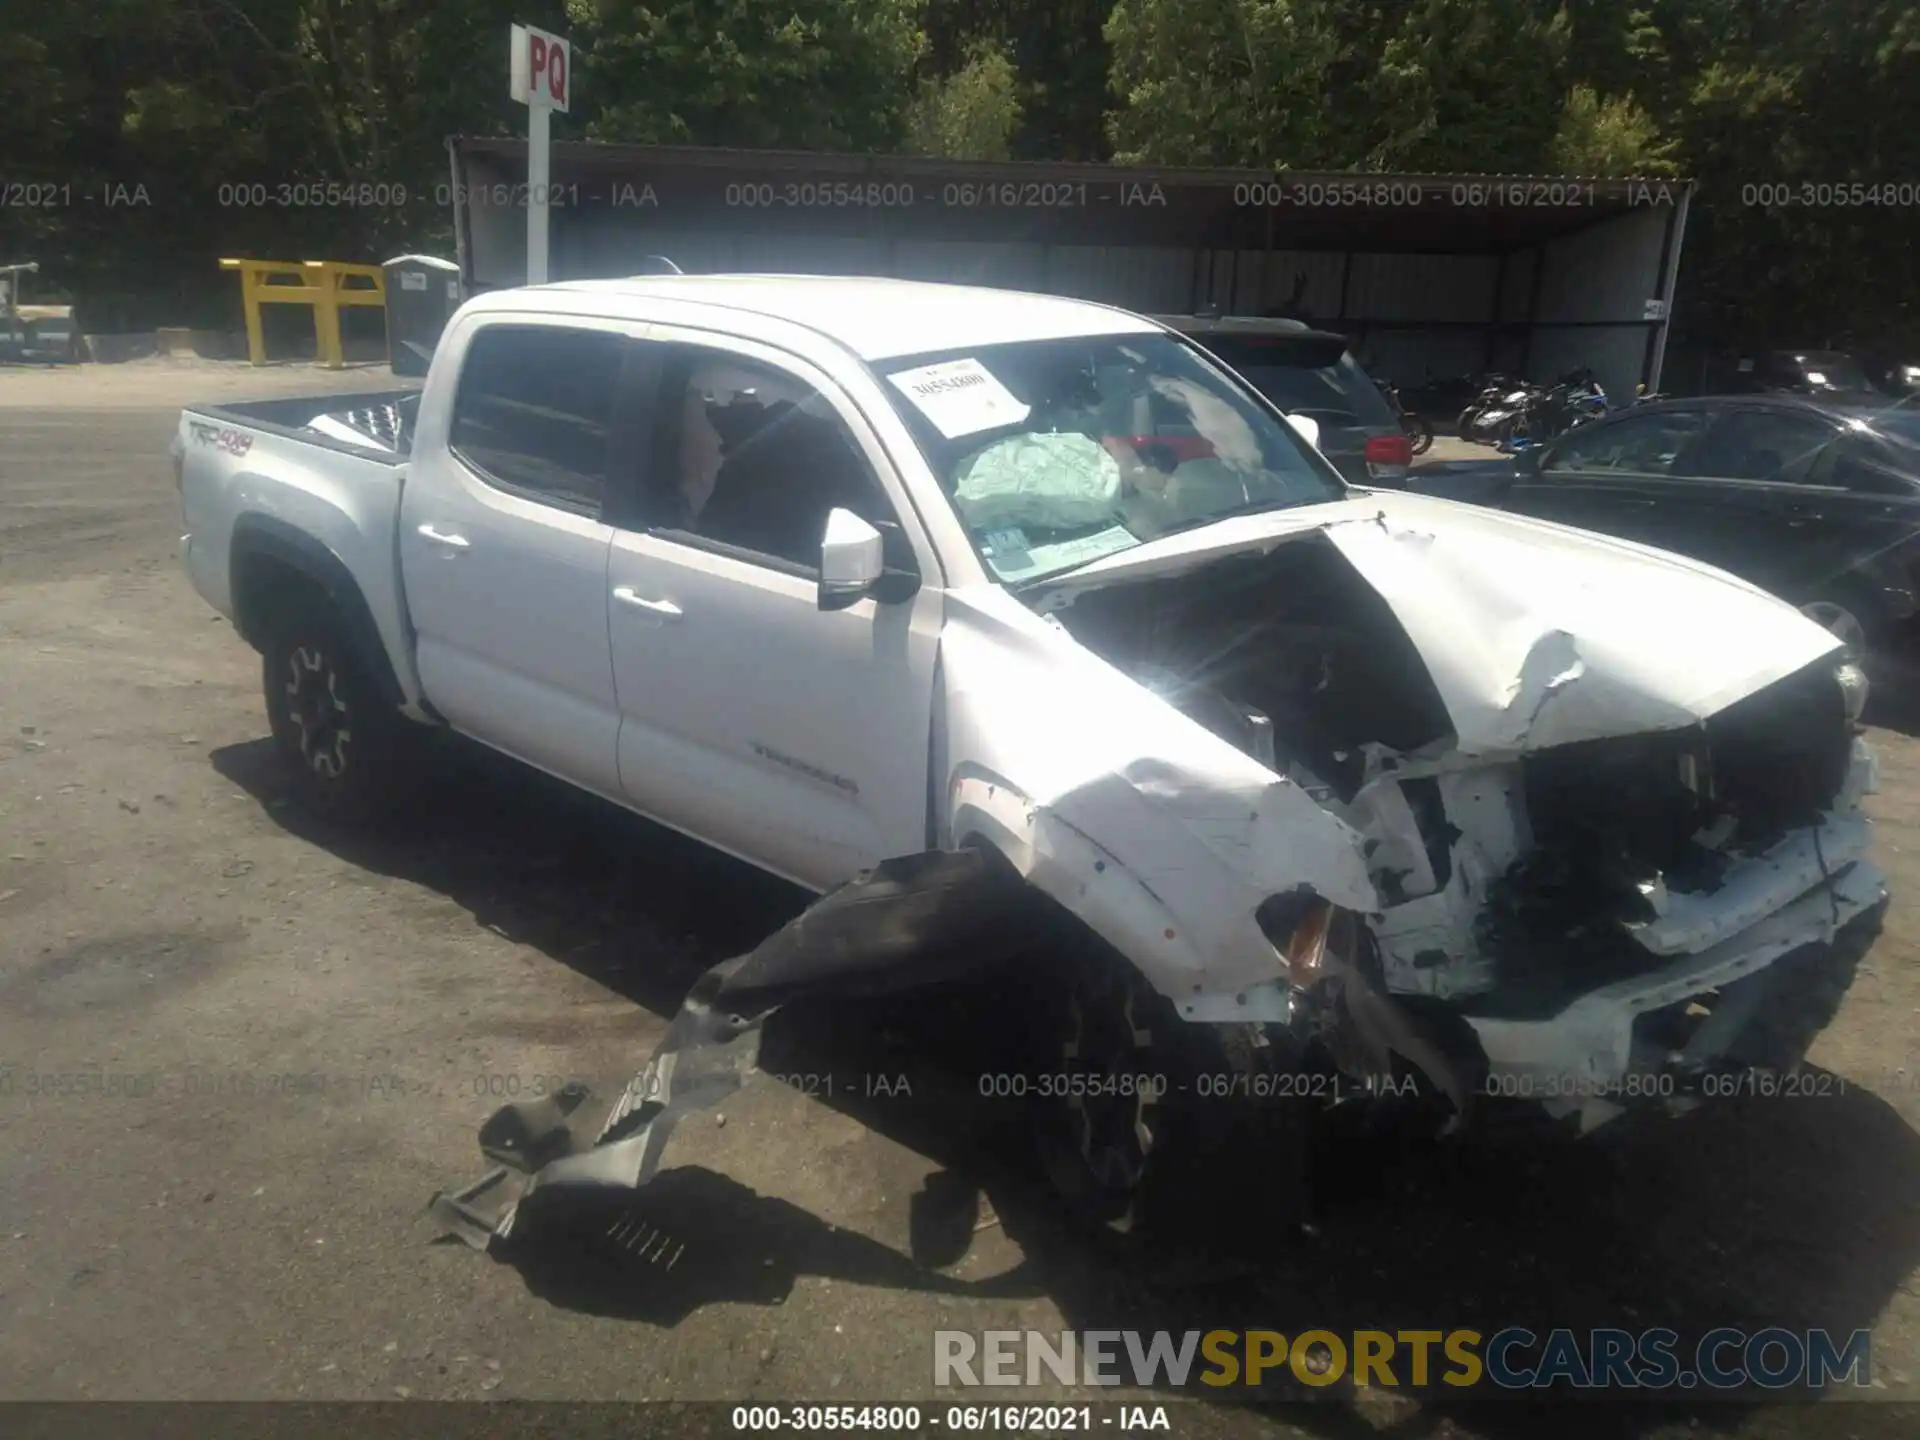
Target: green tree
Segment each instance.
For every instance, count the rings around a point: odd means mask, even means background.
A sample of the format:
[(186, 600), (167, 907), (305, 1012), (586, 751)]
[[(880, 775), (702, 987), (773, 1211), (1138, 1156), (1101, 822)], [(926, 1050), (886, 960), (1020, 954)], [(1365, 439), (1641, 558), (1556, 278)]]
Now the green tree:
[(1601, 97), (1590, 85), (1576, 85), (1567, 95), (1549, 151), (1549, 165), (1554, 172), (1582, 176), (1672, 176), (1678, 173), (1675, 141), (1662, 139), (1652, 117), (1630, 96)]
[(1113, 0), (1056, 0), (1042, 7), (1013, 0), (928, 0), (924, 22), (928, 44), (924, 59), (928, 75), (948, 78), (965, 68), (978, 44), (991, 44), (1007, 55), (1013, 66), (1021, 119), (1009, 145), (1014, 159), (1101, 160), (1107, 156), (1105, 116), (1108, 105), (1109, 56), (1104, 31)]
[(1563, 98), (1559, 79), (1571, 28), (1565, 11), (1528, 0), (1425, 0), (1404, 10), (1398, 28), (1382, 49), (1379, 68), (1365, 101), (1379, 118), (1365, 162), (1373, 168), (1430, 172), (1532, 173), (1544, 169)]
[(1018, 76), (1003, 47), (992, 41), (977, 42), (965, 64), (950, 76), (925, 80), (909, 111), (906, 149), (918, 154), (977, 160), (1009, 159), (1021, 117)]
[(619, 0), (568, 0), (574, 35), (584, 43), (582, 90), (594, 112), (587, 131), (594, 138), (643, 142), (873, 151), (892, 148), (904, 138), (915, 67), (925, 43), (919, 24), (923, 0)]
[(1326, 130), (1319, 103), (1320, 77), (1335, 55), (1334, 38), (1317, 0), (1118, 0), (1104, 30), (1112, 53), (1112, 87), (1119, 104), (1111, 119), (1111, 137), (1117, 161), (1256, 167), (1314, 164), (1323, 153)]

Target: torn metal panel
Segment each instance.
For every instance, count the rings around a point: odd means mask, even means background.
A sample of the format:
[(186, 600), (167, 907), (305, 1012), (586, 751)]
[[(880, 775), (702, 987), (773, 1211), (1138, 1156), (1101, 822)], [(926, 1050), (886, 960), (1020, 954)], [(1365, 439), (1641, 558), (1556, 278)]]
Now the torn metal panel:
[[(481, 1129), (482, 1152), (501, 1168), (473, 1186), (437, 1195), (429, 1208), (446, 1231), (483, 1250), (516, 1235), (516, 1219), (535, 1192), (626, 1192), (642, 1187), (657, 1173), (668, 1140), (682, 1119), (734, 1093), (756, 1060), (761, 1026), (781, 1006), (802, 998), (876, 996), (970, 976), (1015, 957), (1035, 939), (1034, 900), (1026, 885), (994, 854), (974, 851), (931, 852), (889, 861), (825, 896), (750, 952), (723, 962), (699, 977), (641, 1074), (618, 1096), (594, 1141), (582, 1145), (567, 1119), (586, 1097), (581, 1087), (570, 1087), (558, 1097), (502, 1107)], [(499, 1211), (484, 1214), (475, 1202), (508, 1180), (507, 1169), (529, 1176)]]
[(1300, 786), (1214, 734), (997, 591), (951, 595), (942, 652), (948, 749), (956, 758), (941, 819), (950, 844), (983, 837), (1009, 856), (1027, 880), (1075, 913), (1135, 963), (1159, 992), (1180, 1003), (1205, 993), (1232, 993), (1274, 978), (1280, 960), (1253, 915), (1267, 897), (1303, 886), (1338, 904), (1364, 912), (1378, 902), (1354, 831)]

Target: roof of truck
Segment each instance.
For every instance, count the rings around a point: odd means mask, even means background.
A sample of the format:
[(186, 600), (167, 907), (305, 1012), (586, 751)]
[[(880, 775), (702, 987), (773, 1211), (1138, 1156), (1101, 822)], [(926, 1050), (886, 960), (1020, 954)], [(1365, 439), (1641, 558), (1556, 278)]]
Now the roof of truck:
[[(864, 277), (731, 274), (643, 276), (622, 279), (573, 281), (538, 287), (543, 294), (664, 299), (710, 305), (794, 322), (831, 337), (868, 362), (994, 344), (1084, 336), (1152, 332), (1161, 328), (1151, 320), (1110, 306), (1051, 295), (974, 286)], [(489, 292), (525, 297), (527, 290)]]

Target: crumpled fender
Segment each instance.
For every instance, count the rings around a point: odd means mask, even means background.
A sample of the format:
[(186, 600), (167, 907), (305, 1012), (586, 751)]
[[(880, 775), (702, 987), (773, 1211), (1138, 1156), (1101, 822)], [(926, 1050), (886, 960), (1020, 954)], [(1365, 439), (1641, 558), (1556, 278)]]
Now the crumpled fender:
[(956, 846), (978, 837), (1005, 854), (1030, 883), (1074, 912), (1133, 962), (1159, 992), (1191, 1011), (1196, 998), (1238, 992), (1277, 978), (1282, 962), (1253, 915), (1267, 897), (1305, 887), (1338, 905), (1367, 912), (1379, 907), (1356, 833), (1299, 787), (1201, 727), (999, 591), (950, 597), (942, 650), (948, 779), (944, 830)]

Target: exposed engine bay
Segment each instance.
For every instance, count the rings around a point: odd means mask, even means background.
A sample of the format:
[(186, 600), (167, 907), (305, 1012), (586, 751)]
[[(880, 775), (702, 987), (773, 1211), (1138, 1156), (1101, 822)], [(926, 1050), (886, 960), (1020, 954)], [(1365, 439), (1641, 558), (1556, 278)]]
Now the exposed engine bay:
[[(1715, 990), (1713, 957), (1726, 962), (1798, 902), (1817, 901), (1831, 933), (1878, 901), (1879, 875), (1863, 865), (1868, 825), (1856, 806), (1872, 783), (1872, 765), (1854, 725), (1865, 680), (1830, 656), (1749, 695), (1692, 727), (1476, 755), (1458, 749), (1446, 708), (1418, 650), (1393, 612), (1335, 545), (1315, 535), (1266, 555), (1237, 555), (1185, 574), (1090, 591), (1054, 615), (1075, 638), (1204, 727), (1299, 785), (1358, 833), (1381, 908), (1363, 924), (1366, 964), (1389, 995), (1464, 1014), (1484, 1041), (1519, 1043), (1513, 1063), (1616, 1082), (1642, 1036), (1620, 1034), (1682, 975), (1699, 970), (1683, 999)], [(1714, 1006), (1692, 1005), (1703, 1014), (1663, 1030), (1665, 1052), (1682, 1052)], [(1545, 1033), (1523, 1033), (1528, 1021), (1560, 1024), (1582, 1053), (1559, 1055)], [(1616, 1000), (1604, 1021), (1581, 1011), (1595, 994)], [(1471, 1067), (1503, 1063), (1496, 1042)]]

